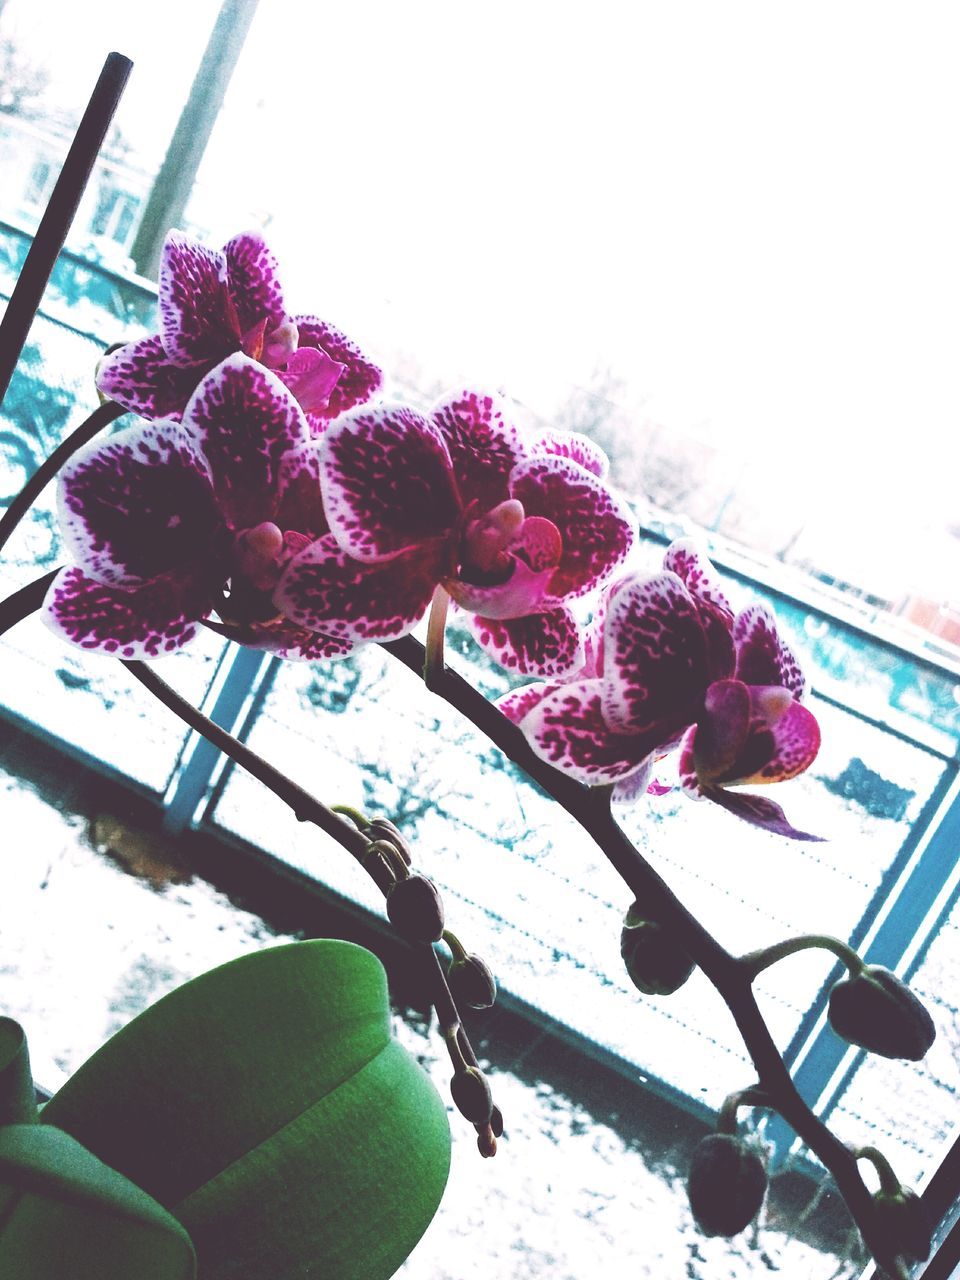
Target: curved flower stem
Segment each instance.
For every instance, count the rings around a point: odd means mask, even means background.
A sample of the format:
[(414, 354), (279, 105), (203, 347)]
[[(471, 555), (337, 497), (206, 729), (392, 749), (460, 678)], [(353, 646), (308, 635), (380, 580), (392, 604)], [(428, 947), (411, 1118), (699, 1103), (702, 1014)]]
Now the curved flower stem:
[(783, 959), (807, 949), (819, 948), (829, 951), (838, 957), (853, 977), (864, 969), (864, 962), (854, 950), (840, 940), (828, 935), (804, 935), (797, 938), (785, 940), (772, 946), (749, 953), (741, 957), (739, 962), (752, 980), (767, 968)]
[(737, 1111), (741, 1106), (770, 1107), (772, 1104), (768, 1094), (756, 1086), (752, 1086), (729, 1095), (725, 1100), (719, 1110), (716, 1129), (718, 1133), (731, 1135), (736, 1133), (737, 1127)]
[[(892, 1253), (874, 1201), (860, 1174), (853, 1154), (823, 1123), (800, 1096), (756, 1003), (752, 990), (753, 974), (748, 966), (726, 951), (687, 909), (636, 848), (611, 815), (609, 788), (587, 788), (563, 775), (534, 754), (521, 731), (478, 691), (448, 668), (436, 677), (433, 691), (459, 711), (573, 816), (596, 843), (636, 898), (645, 902), (702, 970), (729, 1008), (756, 1070), (757, 1087), (831, 1173), (865, 1241), (879, 1265), (897, 1275), (898, 1260)], [(423, 668), (423, 647), (410, 635), (381, 646), (415, 673)]]
[(108, 402), (97, 409), (66, 438), (37, 469), (11, 503), (0, 520), (0, 550), (4, 546), (14, 530), (27, 513), (49, 481), (53, 478), (68, 459), (105, 427), (127, 412), (123, 407), (112, 402)]
[(865, 1159), (872, 1163), (879, 1177), (881, 1192), (890, 1195), (895, 1195), (902, 1191), (902, 1185), (895, 1173), (887, 1158), (876, 1148), (871, 1145), (853, 1150), (855, 1160)]
[(444, 670), (444, 642), (446, 622), (449, 603), (449, 596), (444, 587), (437, 585), (434, 591), (429, 614), (424, 660), (422, 669), (424, 682), (427, 688), (433, 691)]

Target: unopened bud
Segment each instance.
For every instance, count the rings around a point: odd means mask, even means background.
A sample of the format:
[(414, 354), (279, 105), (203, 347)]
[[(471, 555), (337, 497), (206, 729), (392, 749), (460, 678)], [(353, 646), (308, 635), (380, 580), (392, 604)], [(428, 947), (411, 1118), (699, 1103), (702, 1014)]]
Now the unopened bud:
[(484, 1158), (490, 1158), (495, 1156), (497, 1151), (497, 1141), (496, 1136), (489, 1125), (478, 1133), (477, 1145), (480, 1153)]
[(757, 1150), (740, 1137), (727, 1134), (713, 1134), (703, 1139), (695, 1149), (687, 1185), (690, 1206), (697, 1224), (704, 1233), (711, 1236), (733, 1236), (746, 1228), (759, 1212), (766, 1194), (767, 1180), (765, 1165)]
[(865, 966), (860, 973), (840, 981), (833, 988), (829, 998), (828, 1019), (835, 1032), (848, 1042), (885, 1057), (921, 1060), (934, 1042), (936, 1029), (931, 1015), (906, 984), (883, 966)]
[(386, 818), (379, 817), (373, 819), (365, 829), (365, 833), (371, 841), (383, 840), (390, 843), (399, 852), (408, 868), (412, 863), (412, 853), (408, 842), (395, 825)]
[(627, 972), (634, 985), (642, 992), (649, 995), (668, 995), (679, 989), (690, 977), (696, 966), (687, 953), (674, 941), (666, 927), (657, 922), (644, 918), (639, 904), (635, 902), (628, 911), (621, 934), (620, 948)]
[(451, 1081), (450, 1087), (453, 1100), (461, 1114), (475, 1125), (490, 1125), (493, 1111), (492, 1095), (489, 1084), (483, 1072), (475, 1067), (470, 1067), (456, 1073)]
[(883, 1225), (893, 1251), (911, 1262), (925, 1261), (929, 1257), (932, 1241), (932, 1228), (928, 1212), (919, 1196), (910, 1189), (901, 1186), (896, 1192), (881, 1190), (875, 1194), (874, 1201), (883, 1218)]
[(490, 1120), (490, 1126), (495, 1137), (498, 1138), (502, 1136), (504, 1129), (504, 1124), (502, 1112), (498, 1106), (494, 1105), (492, 1109)]
[(458, 1006), (479, 1010), (491, 1007), (495, 1003), (497, 992), (497, 984), (494, 976), (488, 965), (478, 956), (472, 953), (460, 958), (455, 958), (448, 969), (447, 977), (451, 992)]
[(411, 942), (436, 942), (442, 936), (444, 920), (442, 901), (433, 882), (419, 874), (414, 874), (392, 886), (387, 894), (386, 907), (388, 917), (400, 936)]

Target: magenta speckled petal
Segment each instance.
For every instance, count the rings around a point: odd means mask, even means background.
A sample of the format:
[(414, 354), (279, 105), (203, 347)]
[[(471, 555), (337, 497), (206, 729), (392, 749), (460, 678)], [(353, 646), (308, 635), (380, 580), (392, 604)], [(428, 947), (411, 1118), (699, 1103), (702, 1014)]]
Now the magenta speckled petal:
[(678, 759), (678, 780), (683, 791), (690, 797), (696, 799), (704, 799), (704, 792), (697, 771), (695, 760), (695, 749), (698, 730), (698, 726), (693, 725), (685, 733), (681, 741)]
[(600, 585), (626, 557), (634, 544), (635, 522), (630, 510), (605, 487), (599, 479), (569, 459), (553, 455), (541, 455), (519, 464), (510, 475), (510, 495), (521, 502), (526, 514), (546, 517), (556, 525), (562, 538), (563, 552), (561, 562), (551, 581), (550, 592), (554, 599), (577, 597)]
[(343, 553), (332, 535), (326, 535), (296, 556), (286, 568), (273, 598), (280, 612), (300, 626), (337, 639), (359, 642), (396, 638), (409, 632), (420, 621), (430, 602), (438, 577), (437, 554), (419, 549), (376, 565), (363, 564)]
[(718, 788), (707, 791), (706, 797), (750, 824), (782, 837), (809, 842), (821, 842), (823, 837), (798, 830), (789, 822), (780, 806), (764, 797), (727, 791)]
[(508, 483), (512, 468), (530, 455), (530, 449), (520, 430), (507, 416), (507, 407), (499, 396), (467, 390), (445, 397), (435, 405), (432, 414), (449, 452), (462, 503), (465, 508), (476, 500), (481, 511), (490, 510), (508, 498)]
[(588, 785), (604, 785), (614, 783), (634, 772), (655, 745), (638, 735), (615, 735), (610, 733), (601, 711), (600, 682), (595, 679), (564, 684), (538, 702), (519, 725), (534, 752), (569, 776)]
[(699, 612), (682, 582), (673, 573), (663, 572), (647, 577), (634, 576), (624, 580), (608, 600), (604, 632), (604, 713), (612, 731), (643, 732), (654, 724), (670, 723), (679, 731), (696, 720), (707, 684), (706, 644)]
[(313, 316), (297, 316), (293, 319), (299, 331), (299, 344), (301, 348), (320, 348), (329, 357), (344, 367), (325, 407), (310, 413), (311, 424), (321, 428), (324, 422), (366, 402), (381, 389), (383, 378), (381, 369), (365, 356), (358, 346), (337, 328)]
[(179, 421), (183, 411), (203, 372), (202, 366), (183, 366), (173, 363), (166, 354), (159, 336), (155, 335), (122, 347), (102, 359), (97, 376), (97, 387), (104, 395), (131, 411), (149, 419), (167, 418)]
[(546, 429), (537, 436), (537, 449), (546, 453), (570, 459), (602, 480), (608, 475), (610, 466), (608, 457), (601, 447), (588, 437), (578, 432), (550, 429)]
[(209, 462), (219, 508), (232, 529), (243, 529), (272, 518), (279, 498), (279, 480), (284, 457), (288, 452), (306, 451), (312, 448), (308, 424), (297, 402), (276, 375), (240, 352), (224, 360), (202, 380), (184, 413), (183, 428)]
[(674, 541), (668, 548), (664, 557), (663, 569), (676, 573), (687, 589), (698, 609), (707, 643), (707, 666), (709, 680), (720, 680), (733, 676), (735, 661), (733, 637), (733, 613), (711, 563), (691, 538)]
[(82, 449), (65, 464), (60, 476), (59, 497), (60, 526), (67, 544), (89, 577), (107, 586), (138, 586), (167, 572), (184, 568), (202, 558), (220, 522), (204, 460), (177, 422), (139, 423)]
[(239, 347), (241, 336), (235, 310), (228, 292), (227, 265), (223, 253), (209, 249), (181, 232), (171, 231), (166, 238), (161, 255), (158, 289), (158, 302), (163, 346), (172, 363), (185, 366), (215, 362)]
[(331, 529), (344, 551), (365, 562), (381, 561), (429, 541), (446, 538), (457, 525), (460, 513), (449, 456), (436, 426), (417, 412), (399, 405), (383, 405), (355, 410), (331, 423), (321, 441), (321, 483), (324, 505)]
[[(723, 785), (746, 783), (770, 783), (787, 780), (805, 771), (816, 757), (820, 744), (820, 730), (815, 716), (781, 686), (746, 686), (734, 681), (715, 684), (708, 690), (705, 713), (700, 724), (695, 755), (701, 780)], [(726, 732), (730, 724), (729, 742), (740, 732), (741, 741), (735, 758), (722, 769), (718, 768), (719, 758), (710, 761), (714, 768), (704, 769), (702, 740), (715, 739)], [(746, 690), (749, 700), (749, 717), (744, 730), (723, 690), (728, 686)]]
[(562, 686), (555, 683), (538, 681), (515, 689), (497, 699), (495, 705), (511, 723), (519, 724), (525, 717), (546, 696)]
[(583, 664), (584, 659), (581, 629), (569, 609), (559, 606), (547, 612), (506, 620), (497, 620), (475, 615), (469, 616), (468, 625), (479, 645), (505, 668), (519, 674), (551, 679), (563, 678), (575, 674)]
[(346, 370), (345, 366), (333, 360), (324, 352), (316, 348), (302, 347), (293, 353), (282, 369), (278, 371), (280, 378), (295, 397), (308, 417), (319, 415), (325, 417), (330, 398), (341, 377)]
[(235, 306), (241, 335), (264, 320), (268, 329), (274, 328), (285, 319), (283, 293), (279, 278), (278, 264), (272, 252), (258, 233), (243, 233), (231, 239), (224, 247), (222, 253), (226, 263), (228, 287)]
[(183, 582), (164, 580), (132, 591), (106, 587), (89, 578), (76, 566), (61, 571), (49, 588), (42, 611), (43, 620), (62, 638), (88, 651), (125, 659), (149, 660), (176, 651), (194, 637), (198, 629), (199, 614), (190, 599), (195, 593)]
[(280, 658), (307, 661), (312, 661), (342, 658), (354, 652), (357, 646), (354, 642), (311, 631), (285, 619), (274, 619), (268, 622), (244, 624), (218, 622), (205, 624), (212, 630), (237, 643), (271, 653)]
[(281, 461), (278, 489), (278, 499), (273, 520), (283, 532), (291, 531), (308, 535), (311, 542), (330, 532), (323, 508), (319, 477), (319, 453), (318, 442), (313, 441), (284, 455)]
[(736, 678), (750, 685), (781, 685), (800, 699), (805, 691), (805, 679), (794, 655), (779, 637), (776, 621), (770, 610), (761, 604), (748, 607), (739, 613), (734, 623), (733, 635), (736, 652)]
[(656, 757), (651, 753), (635, 771), (618, 780), (614, 787), (611, 797), (612, 801), (619, 804), (632, 804), (648, 793)]

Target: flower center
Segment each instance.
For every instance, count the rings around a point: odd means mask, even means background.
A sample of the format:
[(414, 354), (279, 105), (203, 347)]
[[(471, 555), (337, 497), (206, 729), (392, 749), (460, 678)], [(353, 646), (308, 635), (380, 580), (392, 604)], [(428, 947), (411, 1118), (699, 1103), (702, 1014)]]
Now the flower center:
[(468, 523), (464, 531), (461, 546), (461, 561), (460, 576), (469, 581), (480, 584), (491, 584), (505, 580), (513, 570), (513, 557), (508, 550), (524, 523), (525, 515), (523, 505), (517, 499), (508, 499), (483, 516)]

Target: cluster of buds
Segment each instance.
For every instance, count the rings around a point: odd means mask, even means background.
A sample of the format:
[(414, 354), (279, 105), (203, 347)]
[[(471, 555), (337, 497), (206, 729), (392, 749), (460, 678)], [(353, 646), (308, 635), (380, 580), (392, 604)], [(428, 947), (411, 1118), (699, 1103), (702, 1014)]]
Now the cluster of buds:
[(446, 973), (436, 968), (436, 980), (440, 987), (435, 1004), (454, 1072), (450, 1087), (454, 1105), (477, 1130), (479, 1152), (485, 1157), (494, 1156), (503, 1130), (503, 1116), (493, 1101), (490, 1087), (459, 1019), (458, 1006), (480, 1010), (493, 1006), (498, 988), (492, 971), (481, 957), (467, 951), (455, 934), (445, 928), (444, 907), (435, 883), (414, 869), (411, 847), (397, 827), (385, 817), (369, 820), (349, 807), (339, 806), (337, 811), (351, 819), (367, 840), (366, 847), (357, 856), (385, 897), (387, 915), (396, 933), (409, 943), (428, 948), (433, 957), (433, 944), (442, 941), (449, 947), (452, 958)]

